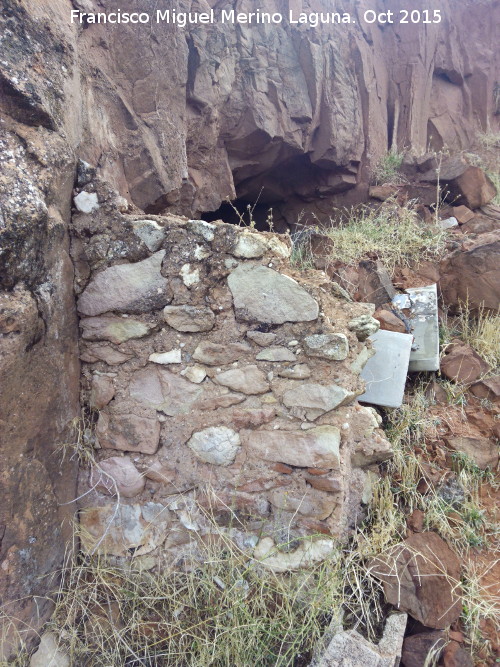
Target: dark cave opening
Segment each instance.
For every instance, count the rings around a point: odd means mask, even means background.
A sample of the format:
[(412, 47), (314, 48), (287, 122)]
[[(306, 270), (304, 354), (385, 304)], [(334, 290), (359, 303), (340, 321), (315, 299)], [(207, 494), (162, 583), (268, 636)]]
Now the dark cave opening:
[(283, 202), (275, 202), (274, 208), (272, 203), (261, 204), (243, 199), (234, 199), (236, 200), (223, 202), (217, 210), (202, 213), (200, 217), (207, 222), (212, 222), (218, 220), (222, 220), (227, 223), (247, 227), (253, 227), (259, 231), (272, 231), (280, 233), (284, 233), (288, 230), (288, 226), (285, 221), (279, 210), (279, 205)]

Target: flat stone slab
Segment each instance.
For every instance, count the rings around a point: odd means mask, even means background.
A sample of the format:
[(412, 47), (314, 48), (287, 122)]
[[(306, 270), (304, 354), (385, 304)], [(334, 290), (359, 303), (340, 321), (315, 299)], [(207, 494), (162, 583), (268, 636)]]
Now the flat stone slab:
[(138, 313), (142, 313), (161, 308), (171, 301), (173, 294), (168, 282), (160, 273), (161, 265), (166, 251), (162, 250), (139, 262), (112, 266), (103, 270), (92, 279), (79, 298), (78, 303), (78, 311), (85, 315), (94, 316), (110, 311)]
[(239, 320), (260, 322), (274, 324), (282, 324), (286, 322), (299, 322), (316, 320), (319, 314), (319, 308), (317, 302), (294, 280), (267, 267), (253, 264), (241, 264), (228, 276), (228, 284), (233, 297), (236, 316)]
[(439, 351), (439, 334), (437, 288), (436, 283), (425, 287), (406, 289), (407, 298), (404, 294), (397, 297), (392, 301), (397, 307), (409, 307), (411, 313), (409, 319), (414, 340), (410, 357), (409, 372), (428, 371), (438, 371), (440, 366)]
[(368, 360), (361, 373), (361, 377), (366, 383), (365, 393), (359, 397), (358, 401), (385, 407), (400, 407), (402, 403), (407, 376), (412, 344), (413, 335), (380, 330), (368, 339), (372, 341), (376, 354)]
[(330, 469), (338, 469), (340, 465), (340, 432), (338, 428), (333, 426), (323, 426), (305, 431), (246, 431), (245, 440), (249, 453), (268, 461), (284, 463), (293, 466), (311, 468), (316, 467)]

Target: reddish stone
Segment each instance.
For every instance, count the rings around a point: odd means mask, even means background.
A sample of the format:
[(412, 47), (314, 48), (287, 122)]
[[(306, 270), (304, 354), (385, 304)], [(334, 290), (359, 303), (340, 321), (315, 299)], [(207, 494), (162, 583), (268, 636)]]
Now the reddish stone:
[(328, 526), (320, 521), (312, 518), (304, 518), (300, 520), (298, 525), (310, 531), (331, 536), (332, 532)]
[(111, 457), (102, 461), (93, 468), (91, 481), (94, 485), (97, 481), (97, 490), (108, 495), (116, 495), (117, 491), (122, 497), (131, 498), (141, 493), (145, 485), (145, 480), (128, 456), (121, 457)]
[(500, 264), (498, 260), (500, 249), (500, 229), (487, 233), (481, 234), (467, 242), (447, 256), (440, 264), (440, 287), (443, 298), (443, 302), (452, 307), (457, 308), (460, 302), (467, 303), (470, 310), (477, 310), (481, 305), (490, 310), (496, 311), (500, 300)]
[(444, 649), (442, 659), (443, 663), (443, 667), (473, 667), (473, 662), (469, 653), (455, 641), (450, 641), (448, 645)]
[(97, 423), (96, 432), (100, 447), (147, 454), (155, 454), (159, 446), (160, 424), (157, 419), (136, 416), (135, 414), (111, 415), (101, 412)]
[(492, 440), (487, 438), (483, 438), (461, 436), (457, 437), (451, 437), (445, 438), (446, 444), (452, 449), (457, 452), (462, 452), (468, 455), (476, 464), (479, 468), (484, 469), (488, 467), (495, 469), (498, 463), (499, 457), (498, 452), (498, 448)]
[(449, 379), (462, 383), (468, 383), (475, 382), (480, 377), (490, 370), (489, 366), (475, 351), (470, 345), (459, 342), (450, 345), (441, 361), (441, 373)]
[(467, 223), (475, 217), (475, 214), (470, 209), (463, 205), (453, 207), (453, 212), (452, 214), (457, 220), (460, 225)]
[(407, 519), (407, 523), (409, 528), (414, 532), (421, 533), (424, 528), (424, 519), (425, 517), (424, 512), (416, 508), (412, 513)]
[(459, 617), (461, 612), (460, 588), (458, 584), (460, 580), (460, 562), (456, 555), (435, 532), (414, 533), (402, 543), (389, 550), (387, 554), (373, 560), (369, 568), (372, 575), (380, 579), (384, 585), (384, 591), (387, 602), (406, 612), (428, 628), (444, 629)]
[(380, 322), (380, 328), (383, 330), (398, 332), (403, 333), (407, 333), (406, 327), (403, 321), (393, 313), (390, 310), (380, 309), (375, 312), (373, 317)]
[(112, 378), (107, 376), (95, 375), (92, 380), (92, 385), (90, 397), (90, 405), (101, 411), (113, 398), (115, 394), (115, 390)]
[(340, 493), (342, 489), (342, 485), (339, 479), (334, 477), (318, 476), (306, 476), (306, 481), (314, 488), (318, 490), (327, 492), (332, 493)]
[(476, 209), (489, 203), (496, 196), (496, 189), (493, 183), (483, 170), (466, 162), (462, 156), (453, 156), (442, 161), (438, 169), (431, 169), (422, 176), (422, 180), (433, 183), (439, 183), (442, 189), (448, 192), (449, 201), (466, 206), (470, 209)]
[(358, 300), (365, 302), (373, 303), (378, 307), (392, 300), (396, 293), (390, 277), (386, 269), (380, 261), (374, 261), (369, 260), (360, 262), (358, 273), (359, 279), (357, 296)]
[(491, 401), (498, 402), (500, 399), (500, 375), (499, 375), (483, 380), (481, 380), (470, 387), (470, 390), (472, 394), (481, 399), (487, 399)]
[(293, 473), (293, 468), (282, 463), (276, 463), (271, 466), (271, 469), (277, 472), (288, 475)]
[(433, 655), (445, 646), (446, 640), (443, 632), (427, 632), (413, 635), (408, 637), (404, 640), (402, 654), (402, 665), (405, 667), (421, 667), (426, 664), (426, 660), (430, 653)]
[(237, 487), (238, 491), (249, 493), (253, 493), (266, 491), (291, 484), (293, 480), (289, 476), (283, 477), (282, 476), (271, 479), (262, 478), (253, 480)]

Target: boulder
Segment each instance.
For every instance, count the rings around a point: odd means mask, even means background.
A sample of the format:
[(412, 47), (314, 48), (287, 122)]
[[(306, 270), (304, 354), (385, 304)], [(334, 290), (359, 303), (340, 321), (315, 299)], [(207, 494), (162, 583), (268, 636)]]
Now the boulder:
[(349, 330), (354, 332), (358, 340), (362, 342), (366, 340), (370, 336), (376, 334), (380, 328), (380, 324), (377, 319), (367, 314), (365, 314), (352, 319), (348, 324)]
[(273, 333), (268, 333), (257, 331), (247, 331), (246, 336), (251, 340), (261, 347), (265, 347), (273, 344), (277, 337), (277, 335)]
[(427, 627), (438, 629), (444, 629), (457, 619), (461, 614), (460, 586), (460, 562), (457, 556), (437, 534), (432, 532), (414, 533), (402, 543), (389, 550), (387, 555), (376, 558), (369, 565), (371, 574), (382, 581), (387, 602), (404, 611)]
[(289, 349), (281, 346), (266, 348), (256, 355), (256, 360), (260, 361), (279, 362), (292, 362), (296, 361), (296, 357), (294, 353)]
[(290, 489), (274, 489), (268, 494), (268, 498), (271, 504), (277, 509), (321, 520), (327, 519), (332, 513), (339, 503), (338, 496), (333, 494), (327, 494), (319, 492), (313, 489), (306, 491), (295, 492), (295, 495)]
[(286, 322), (299, 322), (316, 320), (319, 314), (319, 308), (317, 302), (295, 280), (264, 266), (249, 263), (240, 265), (228, 276), (228, 284), (233, 297), (235, 311), (237, 319), (272, 324), (282, 324)]
[(443, 667), (474, 667), (474, 663), (470, 654), (457, 642), (452, 640), (446, 646), (443, 651), (442, 660)]
[(263, 235), (245, 230), (238, 235), (235, 243), (231, 251), (233, 255), (239, 258), (249, 259), (262, 257), (268, 249), (265, 238)]
[(254, 551), (253, 557), (261, 562), (262, 566), (275, 572), (282, 573), (310, 567), (316, 563), (324, 560), (332, 553), (334, 546), (333, 540), (324, 539), (320, 539), (312, 541), (302, 541), (294, 551), (281, 551), (277, 549), (272, 538), (268, 537), (264, 537), (259, 542)]
[(170, 512), (166, 506), (159, 503), (147, 502), (143, 504), (113, 504), (85, 509), (80, 513), (81, 537), (82, 549), (87, 553), (123, 557), (128, 558), (147, 554), (154, 550), (165, 541), (171, 524), (171, 517)]
[(354, 398), (354, 393), (338, 385), (323, 385), (312, 383), (305, 383), (293, 388), (286, 390), (283, 395), (283, 403), (290, 408), (294, 407), (318, 411), (320, 413), (327, 412), (345, 403)]
[(407, 614), (391, 614), (387, 619), (382, 638), (378, 644), (371, 643), (355, 630), (343, 630), (339, 627), (325, 649), (310, 663), (310, 667), (393, 667), (400, 664), (403, 641), (407, 620)]
[(78, 311), (85, 315), (93, 316), (110, 311), (142, 313), (161, 308), (171, 301), (173, 294), (168, 282), (160, 273), (165, 251), (161, 250), (150, 257), (137, 263), (115, 265), (105, 269), (94, 277), (78, 299)]
[(469, 390), (473, 395), (481, 399), (487, 399), (493, 402), (498, 402), (500, 399), (500, 375), (496, 375), (496, 376), (481, 380), (472, 385)]
[(83, 347), (79, 358), (84, 362), (93, 363), (98, 361), (102, 361), (111, 366), (120, 365), (133, 358), (133, 354), (124, 353), (114, 349), (114, 348), (109, 345), (90, 345)]
[(448, 346), (442, 358), (440, 367), (442, 375), (449, 379), (459, 383), (469, 384), (477, 381), (483, 375), (487, 373), (490, 369), (488, 365), (477, 353), (471, 346), (461, 342), (456, 342)]
[(153, 353), (149, 355), (148, 360), (154, 363), (162, 365), (178, 364), (182, 364), (182, 350), (180, 348), (158, 353)]
[(145, 368), (135, 372), (132, 376), (129, 386), (129, 393), (131, 398), (142, 406), (160, 411), (169, 416), (188, 413), (194, 403), (203, 396), (203, 388), (178, 375), (160, 367), (150, 365)]
[(448, 192), (447, 198), (454, 203), (466, 206), (470, 209), (477, 209), (489, 203), (496, 196), (496, 189), (493, 183), (483, 170), (478, 167), (470, 165), (462, 156), (458, 155), (443, 160), (437, 169), (432, 169), (422, 175), (421, 181), (438, 184)]
[(141, 417), (131, 413), (117, 415), (100, 412), (96, 428), (96, 436), (101, 447), (145, 454), (155, 454), (159, 446), (160, 424), (156, 418)]
[(209, 365), (226, 365), (237, 361), (242, 357), (251, 352), (251, 347), (245, 343), (230, 343), (225, 345), (208, 341), (202, 341), (197, 347), (193, 355), (193, 359), (202, 363)]
[(79, 212), (89, 214), (95, 211), (99, 208), (99, 204), (98, 197), (96, 193), (90, 193), (85, 191), (81, 191), (78, 195), (74, 197), (74, 203), (76, 207)]
[(113, 398), (115, 394), (115, 390), (113, 378), (105, 375), (94, 375), (92, 379), (90, 398), (90, 406), (99, 410), (100, 410), (106, 406)]
[(199, 365), (194, 365), (188, 367), (182, 371), (181, 370), (181, 375), (190, 381), (196, 384), (200, 384), (207, 377), (207, 373), (204, 367)]
[(463, 225), (473, 219), (475, 216), (474, 212), (464, 205), (460, 205), (453, 208), (453, 215), (458, 221), (459, 225)]
[(491, 232), (479, 235), (475, 238), (468, 240), (459, 248), (443, 259), (440, 266), (440, 287), (444, 303), (456, 309), (461, 302), (468, 304), (469, 309), (476, 310), (482, 306), (493, 311), (498, 309), (500, 302), (500, 263), (498, 259), (500, 252), (500, 229)]
[(281, 369), (277, 372), (280, 377), (300, 380), (307, 379), (312, 375), (311, 370), (307, 364), (295, 364), (297, 365), (286, 368)]
[(159, 250), (165, 237), (165, 229), (153, 220), (142, 219), (140, 220), (136, 220), (132, 222), (132, 226), (134, 233), (146, 246), (150, 252), (155, 252)]

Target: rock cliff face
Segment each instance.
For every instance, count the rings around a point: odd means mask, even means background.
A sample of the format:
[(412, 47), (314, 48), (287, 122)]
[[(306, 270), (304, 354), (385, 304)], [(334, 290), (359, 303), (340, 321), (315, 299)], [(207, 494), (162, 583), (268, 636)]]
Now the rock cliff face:
[[(444, 19), (440, 26), (369, 26), (358, 21), (369, 4), (363, 0), (351, 10), (358, 23), (347, 26), (302, 27), (212, 25), (181, 29), (164, 23), (138, 27), (69, 24), (71, 8), (89, 12), (116, 9), (154, 11), (156, 2), (135, 0), (104, 2), (100, 0), (3, 0), (0, 21), (0, 355), (2, 487), (0, 592), (11, 603), (6, 612), (18, 620), (8, 627), (13, 643), (24, 622), (36, 628), (46, 616), (47, 608), (36, 596), (45, 594), (46, 582), (39, 577), (61, 563), (72, 505), (63, 505), (76, 497), (74, 463), (62, 457), (60, 446), (75, 439), (68, 425), (78, 413), (79, 372), (72, 268), (67, 234), (77, 158), (83, 158), (130, 203), (130, 212), (154, 214), (180, 213), (194, 218), (218, 209), (227, 197), (273, 208), (275, 223), (292, 224), (302, 210), (326, 216), (333, 202), (359, 201), (367, 193), (368, 165), (385, 152), (392, 141), (421, 153), (428, 145), (466, 147), (476, 129), (498, 125), (498, 54), (494, 32), (500, 6), (498, 1), (440, 2)], [(328, 0), (275, 0), (266, 6), (267, 11), (332, 11)], [(234, 6), (243, 11), (253, 9), (253, 2), (178, 1), (177, 9), (200, 11)], [(103, 253), (111, 268), (119, 248), (102, 248), (95, 230), (89, 235), (95, 258)], [(82, 287), (91, 276), (77, 254), (88, 242), (77, 235), (73, 250)], [(205, 326), (203, 316), (171, 311), (169, 316), (184, 326)], [(107, 311), (87, 297), (93, 312), (81, 311), (91, 320)], [(114, 322), (100, 322), (118, 340), (124, 333)], [(111, 391), (108, 381), (95, 389), (102, 403)], [(100, 427), (120, 450), (110, 413), (111, 430)], [(139, 294), (134, 305), (123, 305), (124, 312), (135, 313), (144, 296)], [(153, 264), (159, 257), (153, 235), (149, 240)], [(142, 332), (150, 323), (146, 319), (135, 326)], [(95, 321), (86, 328), (90, 340)], [(194, 279), (187, 268), (183, 281)], [(137, 263), (146, 256), (126, 257)]]

